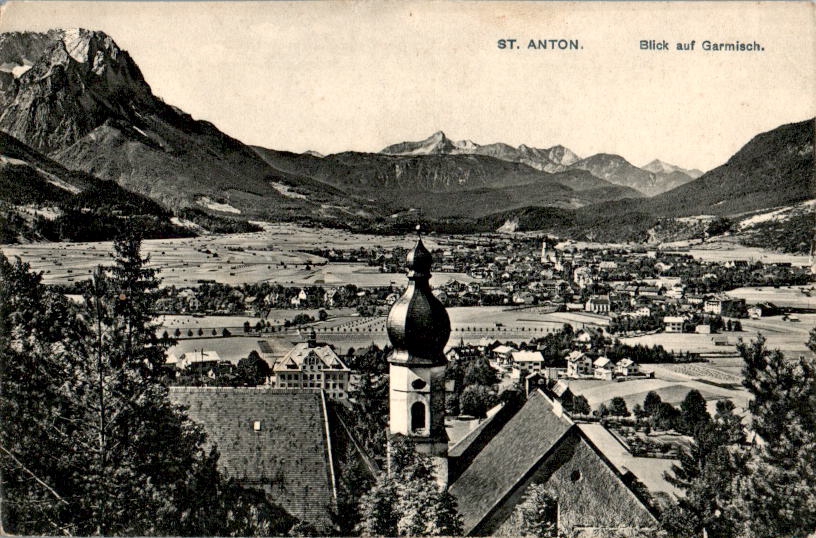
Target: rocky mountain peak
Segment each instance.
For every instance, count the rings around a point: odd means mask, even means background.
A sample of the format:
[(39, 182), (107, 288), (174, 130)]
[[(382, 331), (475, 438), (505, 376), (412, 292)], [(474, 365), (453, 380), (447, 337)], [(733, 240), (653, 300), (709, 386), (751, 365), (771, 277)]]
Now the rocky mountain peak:
[(658, 159), (654, 159), (649, 163), (641, 168), (645, 170), (659, 174), (666, 174), (681, 173), (695, 179), (704, 173), (702, 171), (695, 169), (686, 169), (663, 161)]
[(14, 78), (0, 77), (0, 128), (40, 151), (50, 152), (70, 144), (108, 121), (130, 120), (138, 111), (162, 106), (154, 96), (134, 61), (106, 33), (78, 28), (65, 30), (52, 30), (46, 33), (24, 33), (0, 34), (0, 62)]

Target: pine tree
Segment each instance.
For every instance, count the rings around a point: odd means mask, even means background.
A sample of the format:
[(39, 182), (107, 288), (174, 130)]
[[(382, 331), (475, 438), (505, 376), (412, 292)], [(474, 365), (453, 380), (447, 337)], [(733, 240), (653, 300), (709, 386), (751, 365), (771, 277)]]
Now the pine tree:
[(168, 534), (175, 535), (283, 533), (291, 526), (291, 517), (267, 502), (263, 493), (245, 489), (222, 477), (217, 468), (218, 453), (204, 450), (205, 434), (169, 401), (167, 389), (159, 382), (167, 340), (157, 338), (153, 315), (158, 281), (139, 256), (138, 239), (116, 241), (116, 263), (110, 270), (98, 270), (79, 313), (62, 297), (46, 291), (24, 265), (13, 266), (0, 258), (0, 361), (4, 385), (0, 401), (0, 462), (3, 474), (3, 526), (6, 531), (34, 534)]
[[(738, 348), (745, 362), (743, 384), (754, 397), (749, 406), (753, 416), (752, 428), (765, 442), (754, 451), (751, 463), (752, 474), (742, 482), (745, 511), (750, 515), (750, 524), (746, 526), (746, 534), (752, 536), (771, 536), (806, 535), (816, 527), (816, 456), (813, 448), (816, 444), (816, 360), (811, 357), (802, 357), (794, 361), (788, 361), (780, 351), (766, 349), (764, 338), (760, 337), (749, 345), (741, 343)], [(810, 333), (810, 344), (816, 340), (816, 329)]]
[(0, 474), (2, 478), (2, 528), (8, 532), (20, 534), (74, 534), (77, 528), (71, 523), (72, 511), (66, 493), (73, 485), (65, 474), (60, 448), (71, 438), (72, 425), (66, 409), (70, 407), (70, 401), (60, 386), (67, 375), (70, 344), (78, 338), (80, 326), (63, 296), (46, 290), (41, 284), (41, 276), (30, 272), (30, 266), (18, 261), (13, 265), (0, 253), (0, 377), (2, 384), (0, 395)]
[(737, 496), (736, 479), (744, 465), (744, 459), (740, 453), (729, 448), (729, 430), (723, 423), (705, 422), (696, 428), (692, 445), (680, 455), (679, 464), (672, 466), (671, 472), (664, 474), (667, 481), (685, 493), (663, 516), (664, 525), (672, 536), (701, 536), (704, 530), (711, 536), (740, 536), (740, 514), (734, 502)]
[(679, 423), (683, 433), (692, 434), (698, 426), (711, 420), (711, 418), (707, 410), (706, 401), (698, 390), (694, 389), (689, 391), (680, 406), (681, 416)]
[(360, 508), (362, 522), (359, 529), (364, 536), (454, 536), (463, 534), (463, 521), (457, 511), (455, 499), (437, 483), (432, 462), (427, 456), (417, 453), (411, 441), (397, 434), (389, 439), (389, 472), (378, 477), (375, 487), (361, 499)]

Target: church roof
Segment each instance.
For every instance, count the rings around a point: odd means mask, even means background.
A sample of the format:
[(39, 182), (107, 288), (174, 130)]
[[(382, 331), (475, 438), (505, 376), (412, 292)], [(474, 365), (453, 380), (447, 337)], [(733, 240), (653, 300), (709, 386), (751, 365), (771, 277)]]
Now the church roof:
[(227, 475), (243, 483), (266, 491), (271, 501), (281, 506), (292, 515), (315, 525), (329, 525), (328, 515), (335, 499), (335, 471), (331, 457), (332, 443), (325, 403), (320, 392), (251, 388), (170, 387), (171, 401), (188, 407), (187, 416), (204, 427), (209, 447), (215, 444), (220, 454), (219, 465)]
[(558, 442), (572, 426), (572, 421), (564, 416), (559, 417), (554, 413), (552, 404), (539, 390), (529, 396), (527, 402), (490, 442), (483, 449), (450, 487), (450, 491), (457, 500), (459, 511), (463, 518), (465, 534), (478, 525), (488, 514)]
[[(565, 458), (571, 458), (582, 445), (581, 465), (589, 478), (586, 486), (565, 493), (564, 503), (576, 502), (579, 497), (587, 504), (589, 512), (600, 506), (611, 507), (605, 512), (589, 518), (602, 526), (651, 527), (656, 521), (648, 505), (632, 490), (623, 473), (570, 418), (560, 413), (560, 405), (554, 403), (540, 390), (531, 393), (523, 407), (494, 435), (451, 484), (449, 490), (456, 499), (459, 511), (463, 518), (465, 535), (495, 532), (496, 515), (505, 513), (508, 503), (512, 506), (514, 495), (542, 470), (550, 475), (567, 464)], [(580, 497), (594, 491), (592, 498)], [(474, 443), (472, 439), (462, 449)], [(576, 521), (567, 524), (574, 526)]]

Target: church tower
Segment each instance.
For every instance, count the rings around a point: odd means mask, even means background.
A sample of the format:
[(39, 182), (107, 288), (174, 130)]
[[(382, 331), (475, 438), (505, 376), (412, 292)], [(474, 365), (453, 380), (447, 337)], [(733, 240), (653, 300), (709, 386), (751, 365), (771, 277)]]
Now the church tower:
[(444, 352), (450, 333), (450, 321), (444, 306), (432, 293), (429, 285), (432, 257), (420, 238), (414, 248), (407, 256), (409, 284), (407, 290), (394, 304), (389, 313), (386, 325), (388, 335), (394, 350), (389, 359), (390, 385), (389, 389), (390, 433), (408, 436), (415, 444), (416, 450), (431, 457), (437, 470), (438, 481), (447, 486), (447, 462), (448, 438), (445, 428), (445, 371), (447, 363)]

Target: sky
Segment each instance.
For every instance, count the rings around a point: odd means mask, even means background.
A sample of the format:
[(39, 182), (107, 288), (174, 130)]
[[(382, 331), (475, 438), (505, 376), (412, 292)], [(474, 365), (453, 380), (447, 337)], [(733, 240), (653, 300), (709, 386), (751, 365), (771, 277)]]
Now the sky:
[[(599, 152), (620, 154), (637, 166), (656, 158), (688, 168), (710, 169), (721, 164), (759, 132), (816, 115), (816, 3), (809, 2), (732, 3), (601, 2), (597, 3), (428, 1), (424, 2), (135, 2), (9, 1), (0, 8), (0, 31), (79, 27), (105, 31), (134, 58), (157, 96), (246, 143), (295, 152), (377, 151), (398, 141), (422, 139), (441, 129), (454, 140), (548, 147), (561, 143), (583, 157)], [(763, 52), (707, 52), (700, 49), (702, 41), (760, 43)], [(527, 49), (528, 40), (568, 39), (578, 41), (579, 50)], [(641, 40), (675, 43), (695, 41), (694, 51), (640, 50)], [(499, 49), (498, 39), (516, 38), (519, 49)]]

